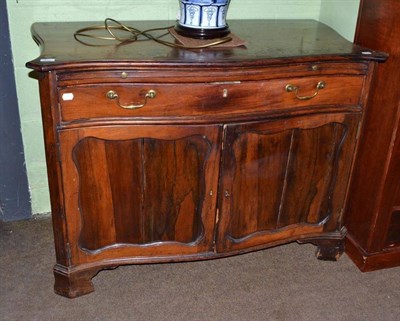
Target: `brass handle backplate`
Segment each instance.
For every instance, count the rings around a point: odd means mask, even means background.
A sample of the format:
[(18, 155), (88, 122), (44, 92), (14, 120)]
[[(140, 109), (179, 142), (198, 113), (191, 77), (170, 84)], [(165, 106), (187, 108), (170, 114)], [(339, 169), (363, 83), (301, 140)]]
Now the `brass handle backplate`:
[(111, 100), (116, 100), (117, 103), (119, 107), (126, 109), (138, 109), (143, 107), (147, 104), (147, 100), (155, 98), (157, 94), (155, 90), (149, 90), (146, 94), (144, 98), (144, 102), (140, 104), (124, 105), (120, 103), (119, 96), (117, 92), (113, 90), (111, 90), (107, 92), (106, 97)]
[(298, 86), (290, 84), (286, 85), (285, 89), (287, 93), (288, 92), (293, 92), (298, 100), (309, 100), (317, 96), (320, 90), (324, 89), (326, 87), (326, 83), (323, 81), (319, 81), (317, 85), (316, 86), (316, 91), (313, 95), (307, 96), (301, 96), (298, 94), (299, 88)]

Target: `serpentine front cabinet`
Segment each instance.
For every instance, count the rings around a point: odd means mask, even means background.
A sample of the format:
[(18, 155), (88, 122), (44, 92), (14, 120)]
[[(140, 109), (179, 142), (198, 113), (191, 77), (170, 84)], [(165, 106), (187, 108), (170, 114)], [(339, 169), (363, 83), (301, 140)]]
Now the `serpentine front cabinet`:
[[(121, 265), (216, 258), (269, 247), (293, 241), (315, 243), (320, 259), (335, 260), (343, 251), (344, 230), (342, 218), (367, 95), (375, 62), (385, 59), (385, 55), (355, 46), (324, 25), (314, 21), (232, 21), (229, 28), (246, 42), (246, 46), (188, 50), (167, 47), (148, 41), (127, 45), (98, 47), (86, 46), (74, 40), (74, 31), (94, 23), (39, 23), (32, 25), (33, 36), (42, 48), (41, 56), (27, 65), (38, 71), (57, 260), (54, 270), (56, 293), (73, 298), (94, 291), (91, 279), (99, 270)], [(142, 28), (158, 26), (166, 22), (135, 22), (129, 24)]]

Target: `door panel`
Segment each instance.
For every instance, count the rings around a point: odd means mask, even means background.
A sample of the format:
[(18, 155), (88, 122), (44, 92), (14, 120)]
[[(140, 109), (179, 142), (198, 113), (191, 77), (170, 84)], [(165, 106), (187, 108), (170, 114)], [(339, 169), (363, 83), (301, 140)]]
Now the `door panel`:
[(68, 195), (76, 195), (66, 203), (66, 210), (76, 212), (68, 222), (70, 236), (76, 245), (74, 250), (87, 260), (94, 256), (113, 256), (118, 251), (125, 251), (130, 255), (147, 255), (154, 250), (161, 255), (188, 254), (212, 250), (216, 205), (216, 197), (218, 174), (220, 129), (216, 126), (207, 128), (194, 126), (177, 130), (169, 126), (162, 126), (152, 130), (147, 126), (133, 126), (128, 129), (122, 130), (116, 126), (102, 129), (88, 128), (65, 131), (61, 133), (62, 155), (64, 159), (63, 171), (66, 188), (70, 190)]
[[(324, 231), (326, 222), (339, 218), (346, 192), (338, 189), (346, 189), (350, 168), (343, 160), (352, 156), (355, 144), (355, 131), (347, 129), (357, 127), (350, 123), (357, 121), (358, 116), (333, 115), (328, 117), (313, 116), (306, 118), (299, 117), (289, 120), (259, 123), (254, 125), (247, 124), (227, 127), (225, 137), (225, 149), (223, 154), (222, 181), (223, 196), (220, 200), (221, 206), (221, 216), (218, 234), (220, 251), (232, 250), (274, 242), (287, 237), (299, 238)], [(334, 224), (332, 230), (338, 227)]]

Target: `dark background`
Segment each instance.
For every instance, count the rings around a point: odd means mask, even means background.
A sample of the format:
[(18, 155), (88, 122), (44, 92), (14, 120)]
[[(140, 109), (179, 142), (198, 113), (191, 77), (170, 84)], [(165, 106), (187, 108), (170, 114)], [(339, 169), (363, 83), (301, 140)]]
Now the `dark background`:
[(8, 22), (6, 1), (1, 1), (0, 4), (0, 221), (9, 221), (31, 218), (31, 205), (25, 163), (17, 98), (15, 84), (15, 80), (12, 56)]

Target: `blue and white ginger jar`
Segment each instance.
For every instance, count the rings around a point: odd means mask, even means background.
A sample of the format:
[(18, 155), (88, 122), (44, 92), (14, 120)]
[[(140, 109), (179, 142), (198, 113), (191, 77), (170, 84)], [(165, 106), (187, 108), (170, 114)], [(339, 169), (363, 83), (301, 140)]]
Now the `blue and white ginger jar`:
[[(177, 30), (178, 32), (184, 30), (190, 33), (199, 34), (198, 30), (202, 30), (201, 34), (203, 33), (207, 36), (203, 37), (208, 39), (207, 34), (211, 35), (215, 34), (221, 36), (222, 34), (226, 35), (229, 31), (226, 21), (226, 17), (230, 0), (179, 0), (180, 4), (180, 15)], [(187, 30), (188, 27), (194, 30)]]

